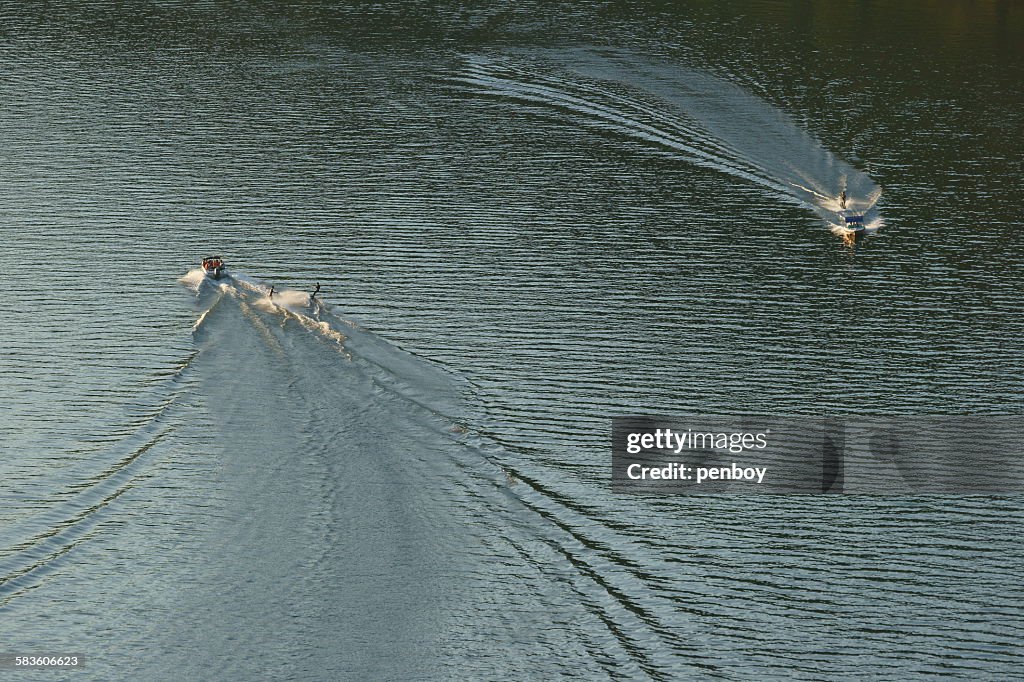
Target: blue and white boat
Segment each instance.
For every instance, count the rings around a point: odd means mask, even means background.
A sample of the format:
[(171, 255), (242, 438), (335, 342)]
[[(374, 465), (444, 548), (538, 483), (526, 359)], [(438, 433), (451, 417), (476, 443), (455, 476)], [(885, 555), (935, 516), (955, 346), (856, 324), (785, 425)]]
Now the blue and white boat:
[(864, 218), (864, 213), (848, 209), (844, 209), (837, 212), (842, 222), (842, 227), (856, 234), (862, 233), (865, 229)]

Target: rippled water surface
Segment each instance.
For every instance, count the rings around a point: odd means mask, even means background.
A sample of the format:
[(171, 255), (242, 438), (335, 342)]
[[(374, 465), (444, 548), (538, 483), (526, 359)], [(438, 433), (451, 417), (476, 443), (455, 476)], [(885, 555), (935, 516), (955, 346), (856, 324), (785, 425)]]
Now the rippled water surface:
[[(84, 652), (87, 679), (220, 679), (824, 678), (1011, 677), (1023, 667), (1021, 498), (685, 497), (618, 496), (608, 489), (610, 417), (630, 413), (1021, 414), (1024, 393), (1019, 186), (1024, 170), (1024, 10), (1016, 3), (749, 2), (482, 6), (301, 3), (1, 6), (0, 15), (0, 259), (5, 307), (0, 320), (0, 638), (6, 651)], [(874, 232), (850, 246), (832, 232), (842, 188)], [(222, 252), (234, 277), (214, 283), (195, 269), (202, 255)]]

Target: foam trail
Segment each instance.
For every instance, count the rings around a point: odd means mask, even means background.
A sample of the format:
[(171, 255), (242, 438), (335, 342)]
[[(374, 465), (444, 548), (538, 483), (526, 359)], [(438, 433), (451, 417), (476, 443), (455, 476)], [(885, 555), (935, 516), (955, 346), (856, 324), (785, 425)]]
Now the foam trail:
[(598, 54), (590, 50), (544, 51), (542, 59), (468, 57), (465, 73), (452, 79), (473, 92), (564, 112), (575, 123), (626, 136), (664, 148), (693, 164), (719, 171), (765, 187), (775, 195), (810, 208), (837, 232), (847, 232), (840, 215), (839, 194), (846, 190), (849, 208), (863, 213), (869, 233), (885, 225), (875, 206), (883, 191), (869, 176), (836, 157), (780, 110), (729, 81), (694, 68), (654, 64), (620, 53)]
[[(360, 365), (379, 387), (418, 405), (451, 422), (463, 419), (463, 395), (469, 388), (467, 382), (436, 364), (408, 353), (362, 329), (359, 324), (338, 313), (321, 295), (314, 299), (309, 292), (287, 289), (275, 289), (271, 298), (269, 285), (244, 273), (232, 272), (229, 277), (215, 281), (205, 277), (200, 270), (190, 272), (179, 280), (195, 293), (198, 307), (202, 312), (193, 326), (193, 332), (201, 329), (224, 295), (236, 300), (243, 313), (257, 329), (262, 328), (276, 315), (280, 324), (293, 323), (327, 343), (345, 359)], [(199, 272), (199, 281), (193, 275)], [(217, 296), (211, 301), (209, 295)]]
[(194, 292), (198, 292), (203, 282), (206, 278), (202, 268), (196, 268), (189, 271), (178, 280), (182, 284)]
[[(630, 677), (657, 676), (657, 661), (646, 649), (671, 650), (675, 636), (667, 603), (651, 605), (641, 581), (621, 568), (620, 557), (595, 551), (578, 529), (590, 525), (585, 517), (516, 471), (517, 456), (474, 427), (473, 388), (465, 379), (387, 342), (337, 313), (329, 301), (286, 289), (269, 297), (270, 286), (240, 273), (216, 283), (222, 294), (195, 333), (200, 387), (221, 443), (231, 444), (224, 466), (232, 468), (228, 486), (237, 485), (245, 523), (239, 541), (217, 543), (218, 554), (210, 563), (232, 572), (251, 563), (250, 547), (269, 568), (241, 580), (232, 574), (223, 582), (242, 592), (225, 598), (263, 613), (274, 610), (263, 602), (267, 588), (250, 589), (249, 579), (270, 584), (296, 574), (291, 568), (274, 571), (299, 561), (305, 574), (325, 574), (315, 585), (316, 602), (349, 599), (351, 582), (374, 587), (356, 590), (363, 595), (392, 594), (395, 585), (425, 586), (456, 606), (474, 595), (451, 599), (453, 589), (474, 588), (463, 576), (484, 575), (496, 551), (504, 571), (520, 571), (520, 579), (507, 582), (517, 606), (515, 629), (535, 612), (546, 625), (550, 620), (550, 601), (533, 606), (531, 595), (565, 594), (561, 599), (592, 625), (587, 628), (550, 629), (546, 635), (556, 641), (598, 633), (598, 641), (554, 647), (579, 652), (588, 664), (589, 651), (601, 651), (593, 666), (610, 660)], [(310, 605), (302, 613), (329, 623), (311, 629), (334, 633), (341, 627), (370, 632), (382, 622), (361, 623), (342, 607), (322, 610)], [(501, 540), (485, 554), (464, 551), (479, 546), (475, 533)], [(489, 583), (481, 594), (488, 604), (501, 604)], [(286, 548), (264, 538), (283, 536), (295, 542)], [(473, 646), (478, 647), (479, 628), (474, 625)], [(472, 523), (463, 522), (460, 509), (471, 515)], [(387, 632), (375, 638), (387, 644)], [(211, 598), (224, 598), (219, 588)], [(290, 599), (282, 607), (296, 609)]]

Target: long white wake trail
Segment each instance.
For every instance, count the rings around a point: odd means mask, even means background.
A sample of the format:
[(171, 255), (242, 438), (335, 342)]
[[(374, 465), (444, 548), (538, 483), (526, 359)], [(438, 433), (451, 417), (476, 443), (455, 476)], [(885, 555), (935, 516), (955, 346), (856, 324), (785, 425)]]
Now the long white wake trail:
[(662, 148), (695, 165), (710, 168), (765, 187), (775, 195), (810, 208), (837, 231), (842, 231), (839, 196), (844, 189), (849, 196), (848, 207), (863, 213), (868, 230), (876, 230), (884, 224), (875, 207), (882, 189), (867, 175), (838, 158), (778, 108), (729, 81), (695, 68), (650, 63), (622, 53), (600, 54), (587, 50), (533, 52), (528, 61), (522, 57), (467, 57), (465, 73), (453, 80), (479, 94), (502, 98), (522, 104), (562, 111), (575, 123), (638, 140)]

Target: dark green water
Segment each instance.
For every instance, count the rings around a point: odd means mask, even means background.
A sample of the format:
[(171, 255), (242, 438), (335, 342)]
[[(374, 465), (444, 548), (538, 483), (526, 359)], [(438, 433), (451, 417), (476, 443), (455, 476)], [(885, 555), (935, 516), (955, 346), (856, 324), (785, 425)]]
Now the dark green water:
[[(1022, 663), (1020, 498), (674, 498), (613, 495), (608, 487), (610, 417), (628, 413), (1020, 414), (1024, 405), (1019, 184), (1024, 170), (1024, 8), (1013, 2), (745, 2), (470, 5), (305, 3), (0, 6), (0, 274), (6, 305), (0, 319), (0, 637), (4, 651), (84, 652), (84, 679), (791, 678), (1012, 678)], [(870, 208), (875, 234), (847, 247), (829, 228), (841, 188)], [(206, 252), (223, 253), (237, 279), (216, 288), (186, 275)], [(300, 294), (318, 280), (328, 305), (311, 316)], [(272, 283), (292, 312), (267, 305)]]

